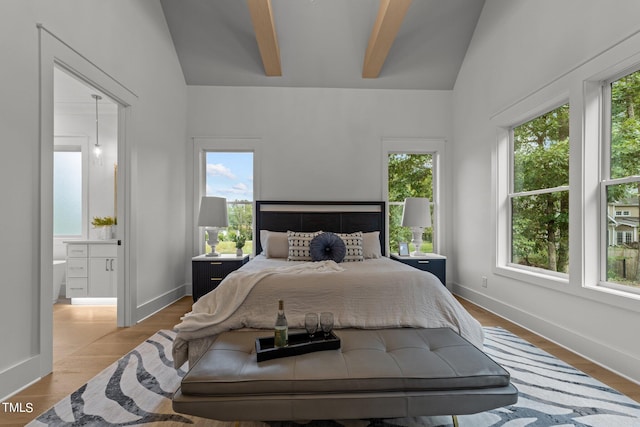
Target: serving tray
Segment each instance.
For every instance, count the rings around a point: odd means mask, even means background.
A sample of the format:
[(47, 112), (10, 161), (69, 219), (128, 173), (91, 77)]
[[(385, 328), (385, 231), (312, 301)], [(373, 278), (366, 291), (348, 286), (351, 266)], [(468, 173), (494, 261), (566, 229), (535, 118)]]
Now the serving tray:
[(318, 332), (312, 340), (306, 332), (298, 333), (292, 333), (288, 335), (289, 346), (276, 348), (274, 345), (274, 336), (257, 338), (255, 343), (258, 362), (280, 358), (305, 354), (307, 353), (328, 350), (339, 349), (341, 344), (340, 339), (332, 331), (325, 340), (322, 332)]

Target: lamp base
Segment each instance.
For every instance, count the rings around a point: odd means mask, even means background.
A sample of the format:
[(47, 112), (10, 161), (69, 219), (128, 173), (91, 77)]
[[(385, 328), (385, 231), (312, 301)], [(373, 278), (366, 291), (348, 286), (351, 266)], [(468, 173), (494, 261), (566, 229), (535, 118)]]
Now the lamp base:
[(220, 253), (216, 252), (215, 248), (219, 242), (218, 237), (218, 232), (219, 232), (218, 228), (208, 228), (206, 229), (208, 236), (207, 243), (211, 248), (212, 252), (204, 254), (206, 255), (204, 256), (211, 257), (215, 257), (220, 256)]
[(422, 236), (424, 229), (423, 227), (412, 227), (412, 231), (413, 235), (412, 242), (414, 246), (415, 250), (411, 254), (411, 256), (416, 257), (420, 257), (426, 255), (425, 253), (421, 251), (422, 240)]

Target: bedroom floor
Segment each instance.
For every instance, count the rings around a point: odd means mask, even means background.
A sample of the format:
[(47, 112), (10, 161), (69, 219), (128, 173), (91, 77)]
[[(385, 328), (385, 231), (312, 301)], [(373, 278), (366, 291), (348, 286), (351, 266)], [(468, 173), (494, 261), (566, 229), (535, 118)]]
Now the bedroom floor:
[(53, 306), (54, 314), (53, 343), (53, 365), (72, 355), (77, 351), (110, 333), (117, 331), (116, 306), (85, 306), (71, 305), (69, 300), (62, 300)]
[[(130, 328), (117, 328), (115, 307), (102, 307), (88, 311), (86, 306), (63, 305), (54, 309), (54, 333), (56, 340), (54, 351), (54, 372), (7, 400), (14, 403), (31, 403), (34, 409), (32, 413), (11, 414), (0, 413), (0, 426), (22, 426), (53, 405), (65, 396), (78, 388), (109, 365), (160, 329), (170, 329), (179, 322), (180, 317), (191, 309), (192, 297), (185, 297), (151, 317)], [(466, 301), (460, 300), (466, 309), (484, 326), (500, 326), (508, 330), (636, 400), (640, 402), (640, 386), (600, 367), (583, 358)]]

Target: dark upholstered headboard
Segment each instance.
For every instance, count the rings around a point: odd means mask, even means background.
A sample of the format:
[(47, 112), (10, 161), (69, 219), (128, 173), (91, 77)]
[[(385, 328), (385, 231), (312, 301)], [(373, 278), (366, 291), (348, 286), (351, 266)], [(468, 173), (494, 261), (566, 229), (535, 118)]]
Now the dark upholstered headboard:
[(382, 254), (386, 256), (386, 206), (384, 201), (362, 202), (331, 201), (327, 202), (315, 201), (256, 201), (255, 214), (254, 249), (256, 254), (260, 254), (262, 250), (260, 239), (260, 230), (265, 230), (283, 232), (290, 230), (311, 232), (319, 230), (338, 233), (366, 232), (379, 231)]

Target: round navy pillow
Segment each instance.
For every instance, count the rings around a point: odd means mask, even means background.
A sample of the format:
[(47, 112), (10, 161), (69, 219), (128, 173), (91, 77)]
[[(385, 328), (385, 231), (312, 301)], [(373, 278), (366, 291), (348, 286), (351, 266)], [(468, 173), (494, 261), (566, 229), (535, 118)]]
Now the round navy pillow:
[(340, 237), (333, 233), (329, 232), (323, 232), (312, 239), (310, 243), (310, 254), (313, 261), (333, 260), (338, 263), (342, 261), (346, 254), (346, 247), (344, 242)]

